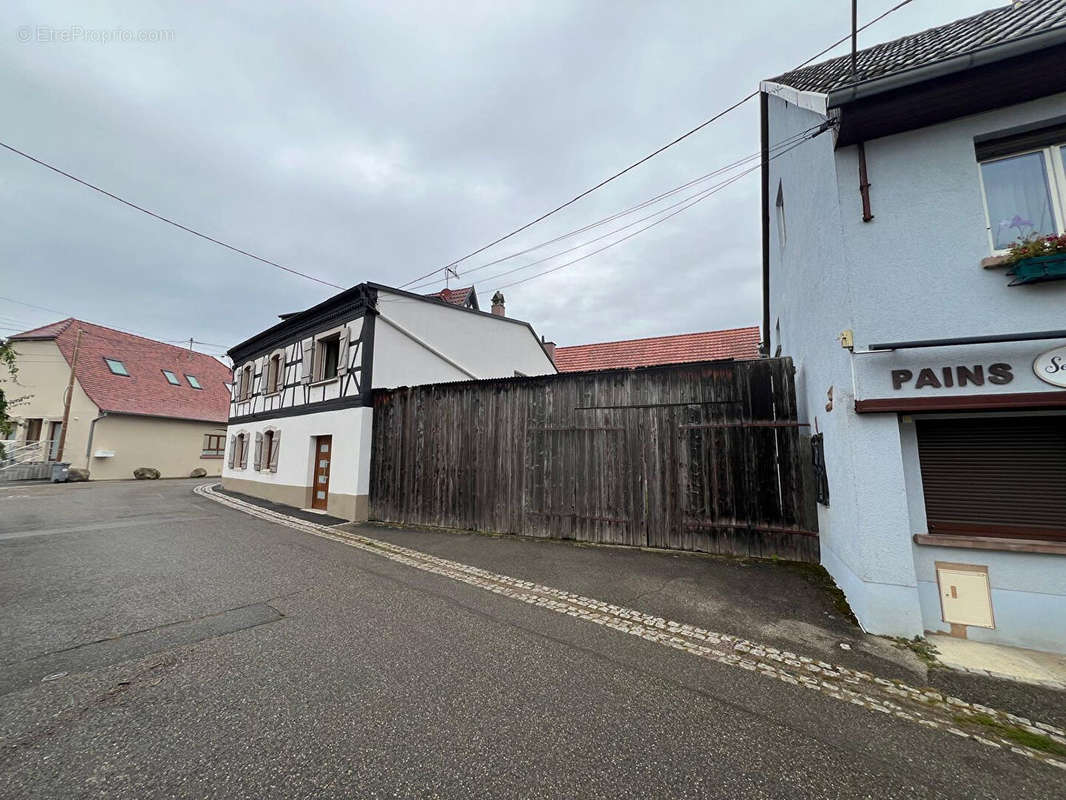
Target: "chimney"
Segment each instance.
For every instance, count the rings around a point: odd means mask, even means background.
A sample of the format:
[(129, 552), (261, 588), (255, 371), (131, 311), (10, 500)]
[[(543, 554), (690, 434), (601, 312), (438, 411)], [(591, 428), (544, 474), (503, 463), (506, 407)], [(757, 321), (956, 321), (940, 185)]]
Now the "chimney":
[(492, 305), (491, 308), (491, 313), (500, 316), (505, 316), (505, 299), (503, 294), (498, 290), (491, 298)]
[(542, 345), (552, 362), (555, 363), (555, 355), (556, 343), (545, 340), (547, 339), (542, 335)]

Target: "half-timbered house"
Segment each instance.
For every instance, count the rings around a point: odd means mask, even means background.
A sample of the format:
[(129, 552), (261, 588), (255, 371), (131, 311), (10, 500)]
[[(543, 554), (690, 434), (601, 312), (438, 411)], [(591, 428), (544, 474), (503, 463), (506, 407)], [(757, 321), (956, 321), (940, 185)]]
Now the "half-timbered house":
[(340, 293), (303, 312), (282, 315), (281, 322), (230, 349), (234, 375), (223, 485), (229, 489), (301, 508), (311, 508), (353, 521), (367, 518), (372, 414), (371, 389), (460, 380), (555, 373), (556, 369), (547, 349), (527, 322), (372, 283), (364, 283)]

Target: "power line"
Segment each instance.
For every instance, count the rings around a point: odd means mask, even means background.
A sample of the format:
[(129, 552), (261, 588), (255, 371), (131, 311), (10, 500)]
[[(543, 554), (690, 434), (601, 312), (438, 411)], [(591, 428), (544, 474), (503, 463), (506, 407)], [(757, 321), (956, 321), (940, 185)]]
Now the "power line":
[[(573, 204), (691, 136), (741, 106), (758, 95), (756, 90), (645, 156), (533, 220), (479, 248), (410, 282), (420, 281), (443, 270), (451, 268), (531, 227)], [(793, 68), (793, 70), (802, 68), (851, 38), (853, 34), (849, 33)], [(907, 5), (914, 0), (903, 0), (865, 24), (856, 28), (855, 33), (865, 30), (890, 14)]]
[[(483, 269), (529, 253), (549, 245), (587, 231), (647, 207), (696, 184), (729, 171), (761, 157), (761, 150), (655, 196), (649, 199), (597, 221), (524, 249), (493, 260), (462, 272), (459, 276), (464, 278)], [(514, 272), (543, 262), (596, 242), (610, 235), (621, 231), (677, 206), (696, 195), (690, 196), (649, 215), (622, 226), (598, 237), (510, 271)], [(819, 128), (816, 124), (804, 131), (798, 132), (771, 146), (771, 152), (790, 145)], [(430, 286), (445, 278), (438, 277), (412, 287), (408, 291), (413, 291)]]
[(36, 157), (1, 141), (0, 146), (35, 163), (134, 209), (191, 234), (258, 261), (290, 273), (330, 287), (342, 290), (347, 288), (299, 271), (270, 260), (229, 244), (177, 222), (125, 199), (96, 185), (71, 174)]
[[(518, 280), (497, 287), (497, 289), (508, 288), (560, 270), (584, 260), (619, 244), (677, 215), (760, 168), (762, 164), (757, 164), (711, 188), (692, 196), (691, 201), (669, 214), (619, 239), (591, 252), (552, 268)], [(803, 139), (771, 157), (770, 160), (784, 155), (819, 134), (815, 133)], [(486, 280), (491, 281), (518, 270), (512, 270), (492, 277)]]
[[(77, 317), (64, 311), (34, 304), (8, 297), (0, 296), (0, 300), (47, 312), (61, 315), (64, 319)], [(181, 339), (166, 339), (153, 336), (145, 333), (109, 326), (104, 326), (122, 333), (126, 333), (161, 342), (171, 344), (179, 343), (186, 344), (191, 340), (189, 338)], [(193, 343), (208, 347), (218, 348), (225, 351), (229, 348), (225, 345), (203, 342), (192, 338)], [(33, 326), (16, 328), (0, 325), (0, 329), (7, 329), (22, 332), (33, 329)], [(0, 314), (0, 317), (11, 321), (17, 321), (19, 319)], [(204, 353), (210, 355), (214, 354)]]

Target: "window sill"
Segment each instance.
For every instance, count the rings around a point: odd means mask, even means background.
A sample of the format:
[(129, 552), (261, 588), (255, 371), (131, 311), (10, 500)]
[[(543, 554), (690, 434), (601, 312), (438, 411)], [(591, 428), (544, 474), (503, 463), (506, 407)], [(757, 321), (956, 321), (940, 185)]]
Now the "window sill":
[(263, 397), (272, 397), (282, 394), (281, 390), (277, 390), (273, 391), (264, 393)]
[(948, 547), (970, 549), (1061, 555), (1066, 555), (1066, 541), (1037, 540), (1029, 539), (1001, 538), (960, 534), (941, 534), (933, 535), (920, 533), (913, 536), (914, 542), (919, 545)]
[(333, 377), (319, 380), (311, 382), (309, 386), (313, 387), (325, 385), (335, 382), (339, 380), (339, 376), (335, 376)]
[(980, 264), (983, 269), (992, 269), (1001, 268), (1007, 266), (1008, 259), (1007, 255), (992, 255), (981, 260)]
[(202, 453), (200, 457), (202, 459), (221, 459), (224, 457), (223, 454), (204, 454)]

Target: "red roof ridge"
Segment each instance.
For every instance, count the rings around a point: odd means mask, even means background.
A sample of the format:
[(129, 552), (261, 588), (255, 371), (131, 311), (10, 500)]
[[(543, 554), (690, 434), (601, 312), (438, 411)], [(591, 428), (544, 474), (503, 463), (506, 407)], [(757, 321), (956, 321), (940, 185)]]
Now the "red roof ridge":
[(720, 329), (654, 336), (633, 339), (615, 340), (580, 344), (576, 345), (557, 346), (556, 351), (566, 349), (614, 344), (623, 344), (668, 339), (675, 339), (692, 336), (702, 336), (712, 334), (722, 334), (755, 329), (760, 329), (758, 325)]

